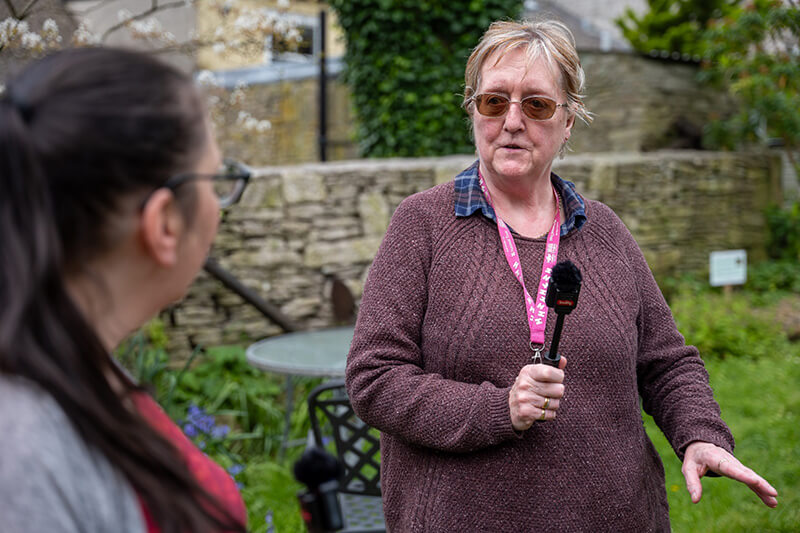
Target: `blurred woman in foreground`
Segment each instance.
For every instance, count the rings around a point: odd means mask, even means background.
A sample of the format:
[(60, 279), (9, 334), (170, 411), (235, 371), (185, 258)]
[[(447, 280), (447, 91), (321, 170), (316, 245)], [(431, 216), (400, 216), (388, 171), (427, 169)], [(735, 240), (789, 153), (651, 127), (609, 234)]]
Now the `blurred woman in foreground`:
[[(3, 531), (115, 532), (168, 531), (245, 531), (245, 507), (232, 479), (194, 446), (148, 395), (115, 363), (110, 354), (124, 338), (169, 303), (181, 298), (202, 266), (217, 230), (220, 208), (237, 200), (249, 175), (244, 168), (231, 165), (220, 174), (221, 158), (200, 98), (190, 78), (148, 56), (122, 50), (91, 48), (58, 52), (31, 65), (9, 83), (0, 100), (0, 450), (0, 514)], [(226, 184), (232, 195), (219, 197)]]

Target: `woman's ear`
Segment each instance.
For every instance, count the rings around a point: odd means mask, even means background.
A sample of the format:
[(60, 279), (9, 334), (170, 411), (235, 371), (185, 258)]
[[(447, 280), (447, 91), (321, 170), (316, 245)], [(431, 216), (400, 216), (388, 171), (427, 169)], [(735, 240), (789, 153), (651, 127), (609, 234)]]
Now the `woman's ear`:
[(170, 267), (176, 264), (178, 259), (178, 247), (184, 227), (184, 220), (176, 203), (174, 194), (169, 189), (161, 188), (152, 193), (142, 209), (140, 221), (140, 229), (141, 241), (145, 252), (158, 264), (163, 267)]
[(568, 113), (568, 116), (566, 124), (567, 134), (567, 139), (571, 133), (571, 129), (574, 125), (576, 116), (575, 113)]

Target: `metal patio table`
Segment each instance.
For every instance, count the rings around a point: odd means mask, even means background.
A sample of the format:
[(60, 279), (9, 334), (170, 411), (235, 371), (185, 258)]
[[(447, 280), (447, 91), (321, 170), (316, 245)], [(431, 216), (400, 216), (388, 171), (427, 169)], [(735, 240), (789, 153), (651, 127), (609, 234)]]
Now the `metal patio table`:
[(288, 438), (293, 408), (293, 376), (344, 378), (347, 356), (353, 336), (354, 326), (345, 326), (318, 330), (300, 331), (278, 335), (261, 340), (249, 346), (246, 350), (246, 358), (251, 365), (264, 371), (286, 375), (286, 414), (280, 453), (284, 453), (289, 444)]

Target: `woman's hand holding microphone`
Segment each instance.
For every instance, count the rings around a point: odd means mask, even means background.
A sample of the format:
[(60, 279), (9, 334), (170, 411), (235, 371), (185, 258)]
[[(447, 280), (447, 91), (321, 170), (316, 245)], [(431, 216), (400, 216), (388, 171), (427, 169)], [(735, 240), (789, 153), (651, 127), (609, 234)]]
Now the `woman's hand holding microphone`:
[(529, 364), (522, 368), (513, 385), (509, 394), (509, 403), (511, 420), (513, 428), (518, 431), (523, 431), (528, 429), (537, 421), (553, 420), (560, 405), (560, 400), (564, 394), (564, 368), (566, 364), (566, 358), (562, 356), (557, 369), (543, 364)]

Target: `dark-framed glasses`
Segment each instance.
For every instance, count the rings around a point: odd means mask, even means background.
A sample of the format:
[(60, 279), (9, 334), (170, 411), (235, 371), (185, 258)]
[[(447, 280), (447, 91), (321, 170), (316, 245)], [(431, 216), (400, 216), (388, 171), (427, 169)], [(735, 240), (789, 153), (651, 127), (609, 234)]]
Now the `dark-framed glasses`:
[(551, 118), (559, 107), (568, 108), (568, 103), (560, 104), (550, 98), (544, 96), (534, 95), (526, 97), (519, 101), (513, 101), (503, 95), (492, 93), (483, 93), (471, 97), (470, 100), (475, 102), (478, 112), (482, 115), (494, 118), (504, 116), (508, 111), (512, 103), (518, 103), (525, 116), (533, 120), (547, 120)]
[(208, 179), (212, 180), (214, 191), (217, 196), (220, 208), (224, 209), (238, 202), (252, 174), (251, 169), (245, 164), (230, 158), (225, 158), (218, 173), (213, 174), (191, 173), (183, 173), (172, 176), (162, 186), (173, 191), (182, 184), (200, 179)]

